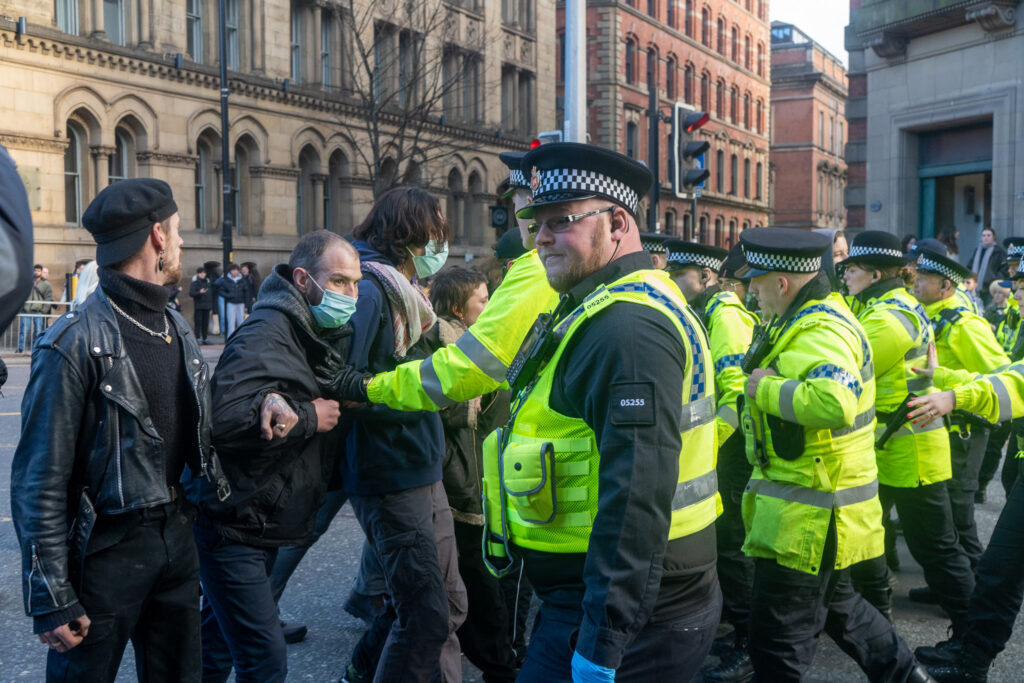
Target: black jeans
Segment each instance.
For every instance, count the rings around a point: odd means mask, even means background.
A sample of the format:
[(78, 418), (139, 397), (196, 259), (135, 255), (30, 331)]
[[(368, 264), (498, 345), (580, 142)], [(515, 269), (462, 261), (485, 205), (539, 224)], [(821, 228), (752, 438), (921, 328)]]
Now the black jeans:
[(723, 504), (723, 512), (715, 524), (717, 543), (717, 569), (723, 596), (722, 621), (728, 621), (734, 626), (737, 636), (743, 638), (747, 635), (750, 612), (750, 598), (754, 572), (754, 561), (741, 551), (746, 536), (741, 507), (743, 493), (753, 468), (746, 460), (742, 432), (736, 432), (723, 445), (719, 452), (717, 468), (719, 489)]
[(977, 567), (975, 589), (971, 596), (969, 610), (969, 627), (964, 641), (976, 645), (992, 659), (1003, 650), (1011, 635), (1013, 626), (1024, 599), (1024, 490), (1024, 480), (1018, 477), (997, 522), (989, 543)]
[(277, 549), (260, 548), (226, 538), (201, 520), (195, 528), (203, 590), (202, 626), (203, 652), (202, 665), (204, 683), (221, 683), (227, 679), (234, 665), (237, 682), (252, 681), (260, 683), (283, 682), (287, 674), (286, 647), (268, 577)]
[(206, 340), (208, 337), (209, 324), (211, 311), (208, 309), (194, 309), (194, 321), (196, 338), (199, 340)]
[(959, 541), (970, 561), (972, 569), (976, 566), (984, 549), (979, 539), (975, 518), (975, 509), (974, 494), (978, 487), (978, 475), (984, 455), (988, 436), (988, 429), (974, 428), (969, 440), (964, 440), (959, 433), (951, 431), (949, 435), (951, 451), (952, 478), (947, 484), (953, 519), (959, 537)]
[(77, 683), (110, 682), (115, 680), (127, 642), (131, 640), (135, 654), (137, 678), (140, 682), (199, 681), (201, 669), (199, 595), (199, 567), (192, 531), (194, 508), (182, 498), (173, 503), (121, 515), (99, 517), (90, 539), (79, 596), (91, 624), (88, 635), (80, 645), (65, 653), (48, 651), (46, 677), (49, 682), (64, 681)]
[(456, 631), (465, 619), (467, 606), (465, 588), (459, 576), (452, 517), (441, 481), (431, 485), (388, 494), (350, 497), (352, 507), (383, 568), (396, 618), (391, 628), (377, 667), (374, 681), (431, 681), (439, 667), (444, 677), (457, 681), (461, 671), (460, 649)]
[(458, 561), (459, 571), (466, 588), (468, 603), (467, 617), (457, 633), (463, 652), (470, 661), (481, 670), (485, 683), (513, 682), (516, 678), (515, 657), (508, 628), (509, 622), (505, 599), (499, 580), (488, 571), (483, 561), (481, 546), (483, 527), (456, 521), (454, 527), (459, 556)]
[[(681, 682), (686, 682), (692, 679), (709, 653), (717, 628), (721, 606), (721, 595), (716, 586), (714, 598), (699, 610), (669, 621), (659, 622), (652, 618), (627, 647), (615, 676), (616, 683)], [(575, 638), (583, 617), (582, 610), (555, 606), (543, 600), (531, 635), (527, 657), (517, 681), (521, 683), (572, 683), (571, 661), (575, 648)]]
[(819, 574), (815, 575), (780, 566), (774, 559), (756, 558), (750, 627), (750, 653), (758, 681), (773, 683), (802, 680), (813, 660), (819, 635), (824, 631), (855, 661), (873, 682), (903, 682), (915, 665), (911, 652), (886, 619), (852, 588), (848, 570), (833, 570), (837, 548), (834, 520), (827, 535)]
[[(995, 477), (1002, 459), (1003, 451), (1011, 432), (1011, 421), (1000, 424), (991, 429), (982, 462), (979, 469), (978, 482), (979, 490), (984, 491), (991, 480)], [(1016, 439), (1013, 443), (1015, 448)], [(1008, 454), (1011, 458), (1013, 453)]]

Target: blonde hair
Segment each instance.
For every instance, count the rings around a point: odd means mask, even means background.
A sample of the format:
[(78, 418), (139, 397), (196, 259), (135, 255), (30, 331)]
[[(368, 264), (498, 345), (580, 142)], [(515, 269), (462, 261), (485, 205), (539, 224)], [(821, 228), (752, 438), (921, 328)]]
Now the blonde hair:
[(998, 292), (1003, 292), (1008, 298), (1012, 292), (1011, 288), (1003, 287), (1005, 286), (1000, 285), (1000, 281), (997, 280), (990, 283), (989, 288), (989, 293), (994, 295)]

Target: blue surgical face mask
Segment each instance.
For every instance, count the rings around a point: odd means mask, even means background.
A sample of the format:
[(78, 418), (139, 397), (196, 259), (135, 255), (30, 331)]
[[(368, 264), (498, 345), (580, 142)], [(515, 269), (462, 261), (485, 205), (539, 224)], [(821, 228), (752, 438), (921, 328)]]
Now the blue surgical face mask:
[(437, 240), (430, 240), (425, 247), (425, 253), (422, 255), (413, 255), (413, 261), (417, 276), (421, 278), (429, 277), (435, 274), (443, 267), (447, 260), (448, 256), (448, 245), (446, 241), (439, 246)]
[(320, 304), (309, 306), (315, 319), (322, 328), (331, 329), (344, 325), (351, 317), (356, 309), (357, 299), (353, 297), (322, 288), (310, 274), (309, 279), (324, 293)]

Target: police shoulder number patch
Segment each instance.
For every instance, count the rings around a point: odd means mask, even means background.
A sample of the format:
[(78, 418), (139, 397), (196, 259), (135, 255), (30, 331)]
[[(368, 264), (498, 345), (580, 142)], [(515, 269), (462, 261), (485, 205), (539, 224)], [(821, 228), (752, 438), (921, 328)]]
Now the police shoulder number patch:
[(655, 399), (654, 384), (650, 382), (632, 382), (612, 384), (610, 414), (611, 424), (618, 426), (645, 426), (655, 424)]

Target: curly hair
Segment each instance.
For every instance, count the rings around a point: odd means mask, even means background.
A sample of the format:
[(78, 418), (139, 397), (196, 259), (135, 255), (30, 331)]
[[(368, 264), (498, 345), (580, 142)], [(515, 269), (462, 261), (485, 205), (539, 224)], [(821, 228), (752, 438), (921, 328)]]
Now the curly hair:
[(387, 191), (380, 196), (364, 220), (354, 231), (355, 238), (366, 241), (371, 248), (383, 254), (397, 267), (411, 257), (407, 247), (423, 247), (431, 240), (448, 241), (451, 229), (442, 214), (438, 200), (428, 192), (418, 187), (398, 186)]

